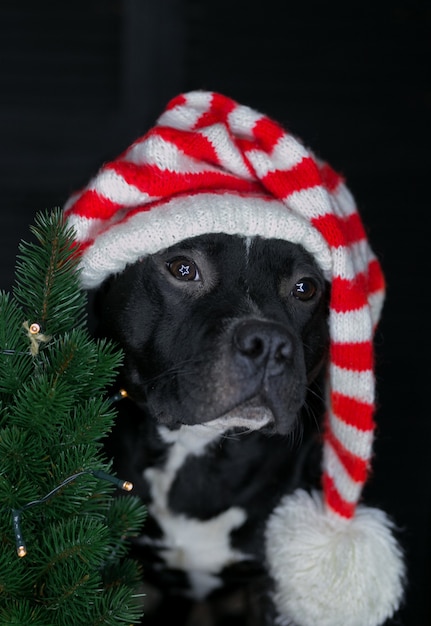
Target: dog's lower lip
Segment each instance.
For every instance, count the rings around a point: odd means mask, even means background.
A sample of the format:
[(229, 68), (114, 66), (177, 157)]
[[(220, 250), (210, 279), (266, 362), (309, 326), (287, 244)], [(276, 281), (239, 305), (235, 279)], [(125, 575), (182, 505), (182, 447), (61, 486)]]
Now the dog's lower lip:
[(207, 423), (216, 423), (233, 427), (246, 427), (250, 429), (258, 429), (274, 421), (274, 416), (272, 412), (260, 397), (256, 396), (236, 406), (220, 416)]
[(238, 405), (224, 414), (212, 421), (224, 425), (244, 427), (250, 430), (257, 430), (264, 427), (272, 425), (274, 431), (281, 435), (286, 435), (291, 432), (296, 420), (288, 419), (288, 414), (285, 416), (280, 416), (260, 394), (258, 394)]

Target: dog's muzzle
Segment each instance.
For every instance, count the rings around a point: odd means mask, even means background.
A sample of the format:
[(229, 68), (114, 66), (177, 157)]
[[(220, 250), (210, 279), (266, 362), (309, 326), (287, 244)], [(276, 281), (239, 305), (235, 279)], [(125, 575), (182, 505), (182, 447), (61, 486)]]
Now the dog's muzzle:
[(231, 398), (237, 397), (236, 407), (223, 417), (248, 419), (255, 424), (263, 420), (267, 423), (273, 422), (277, 431), (282, 435), (291, 431), (295, 423), (298, 412), (304, 401), (306, 384), (305, 377), (305, 370), (301, 356), (300, 346), (296, 345), (293, 337), (285, 326), (273, 321), (255, 319), (241, 320), (232, 328), (229, 385), (231, 392)]

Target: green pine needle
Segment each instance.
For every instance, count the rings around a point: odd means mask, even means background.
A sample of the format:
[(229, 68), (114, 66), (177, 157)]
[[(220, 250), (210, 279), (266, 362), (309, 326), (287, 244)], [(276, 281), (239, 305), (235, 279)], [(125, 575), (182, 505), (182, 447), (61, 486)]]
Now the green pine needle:
[(79, 259), (72, 252), (73, 240), (73, 232), (63, 221), (62, 213), (59, 209), (52, 212), (39, 213), (31, 230), (39, 243), (20, 243), (19, 248), (20, 253), (17, 258), (16, 273), (17, 281), (14, 288), (14, 295), (17, 301), (28, 314), (30, 322), (39, 322), (44, 333), (53, 334), (75, 327), (82, 326), (85, 320), (85, 306), (86, 298), (83, 291), (79, 290), (79, 274), (78, 267)]
[(93, 614), (95, 614), (93, 618), (89, 616), (89, 620), (85, 622), (85, 626), (116, 626), (119, 624), (135, 624), (140, 623), (140, 616), (142, 616), (142, 596), (131, 593), (130, 589), (126, 584), (121, 586), (108, 588), (105, 592), (96, 598)]
[[(117, 413), (106, 395), (121, 366), (122, 355), (110, 342), (93, 340), (86, 327), (86, 297), (79, 286), (79, 264), (72, 231), (66, 227), (61, 210), (37, 214), (32, 232), (36, 242), (20, 244), (13, 294), (0, 294), (0, 624), (34, 626), (89, 626), (140, 623), (143, 609), (139, 589), (140, 572), (136, 563), (128, 558), (128, 539), (140, 532), (147, 513), (138, 498), (129, 495), (116, 497), (116, 487), (106, 478), (112, 476), (111, 461), (104, 456), (102, 442), (112, 428)], [(17, 547), (26, 548), (27, 555), (18, 559)]]
[(13, 598), (15, 599), (7, 599), (0, 607), (0, 624), (4, 626), (56, 626), (55, 622), (50, 619), (46, 612), (40, 607), (35, 606), (33, 603), (25, 599)]

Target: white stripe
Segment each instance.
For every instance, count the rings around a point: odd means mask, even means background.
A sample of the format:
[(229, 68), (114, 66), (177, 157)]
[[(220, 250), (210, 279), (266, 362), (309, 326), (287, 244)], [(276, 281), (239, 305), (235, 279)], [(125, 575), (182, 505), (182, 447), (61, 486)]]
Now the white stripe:
[(363, 460), (368, 461), (371, 457), (371, 453), (374, 434), (372, 430), (368, 431), (363, 431), (340, 420), (329, 410), (329, 426), (330, 430), (336, 438), (349, 452)]
[(182, 130), (191, 130), (204, 112), (208, 109), (212, 99), (210, 93), (202, 94), (196, 93), (188, 93), (186, 104), (180, 104), (171, 109), (164, 112), (160, 115), (157, 121), (157, 126), (166, 126)]
[(334, 249), (334, 277), (338, 277), (347, 280), (353, 280), (358, 275), (362, 273), (367, 273), (371, 258), (371, 252), (367, 240), (363, 239), (348, 246), (340, 246)]
[(95, 191), (112, 202), (128, 207), (147, 202), (156, 199), (147, 193), (141, 191), (136, 187), (126, 182), (122, 176), (111, 170), (104, 170), (99, 173), (90, 183), (87, 189), (91, 191)]
[(345, 218), (357, 213), (357, 209), (354, 197), (344, 183), (340, 183), (336, 189), (332, 193), (332, 195), (336, 201), (334, 208), (334, 213), (340, 217)]
[(124, 160), (130, 162), (140, 165), (152, 165), (156, 166), (162, 170), (184, 174), (220, 171), (220, 168), (198, 160), (188, 156), (173, 143), (157, 135), (153, 135), (139, 144), (134, 145), (126, 154)]
[(309, 220), (321, 217), (332, 213), (332, 209), (328, 192), (320, 185), (290, 193), (284, 200), (287, 206), (305, 217)]
[(223, 124), (215, 124), (200, 131), (200, 134), (205, 137), (212, 145), (216, 153), (218, 159), (222, 167), (238, 176), (247, 180), (252, 180), (253, 178), (246, 166), (242, 155), (236, 146), (232, 141)]
[(279, 138), (271, 153), (271, 157), (274, 162), (281, 169), (289, 169), (300, 163), (302, 159), (312, 156), (302, 143), (297, 140), (293, 135), (285, 133)]
[(363, 483), (358, 483), (351, 478), (328, 441), (327, 441), (324, 448), (323, 467), (324, 470), (332, 479), (338, 492), (342, 497), (346, 501), (353, 504), (357, 502), (360, 496), (363, 485)]
[(332, 390), (340, 393), (356, 400), (370, 404), (374, 403), (375, 385), (374, 375), (372, 370), (360, 371), (355, 371), (339, 367), (331, 362), (330, 367), (330, 378), (332, 386)]
[[(331, 204), (333, 207), (333, 213), (341, 218), (344, 218), (357, 213), (357, 208), (355, 200), (353, 196), (342, 180), (341, 177), (339, 182), (335, 189), (330, 192)], [(309, 150), (310, 154), (318, 164), (320, 168), (325, 167), (327, 163), (315, 155), (312, 150)]]
[(100, 229), (106, 225), (106, 220), (95, 218), (88, 218), (74, 214), (69, 215), (71, 216), (67, 216), (67, 224), (75, 229), (76, 239), (79, 242), (83, 242), (91, 239), (96, 236)]
[(254, 149), (246, 152), (247, 157), (253, 165), (259, 179), (261, 179), (270, 172), (279, 171), (281, 176), (300, 163), (304, 157), (308, 157), (308, 153), (304, 148), (292, 135), (285, 135), (280, 138), (270, 154), (262, 150)]
[(237, 105), (229, 114), (227, 118), (229, 126), (234, 134), (241, 138), (245, 138), (250, 140), (254, 139), (253, 129), (257, 122), (265, 117), (264, 115), (244, 105)]
[(368, 298), (372, 319), (373, 324), (376, 325), (381, 315), (382, 308), (384, 303), (385, 293), (384, 289), (377, 292), (370, 294)]
[(199, 90), (189, 91), (185, 96), (186, 102), (185, 107), (191, 107), (196, 109), (199, 111), (199, 115), (201, 115), (210, 109), (212, 104), (213, 98), (213, 93)]
[(368, 305), (366, 305), (360, 309), (344, 312), (337, 312), (330, 308), (329, 321), (330, 334), (333, 341), (337, 343), (350, 343), (370, 341), (373, 335), (373, 326), (370, 311)]
[(175, 144), (158, 135), (151, 135), (140, 142), (131, 146), (124, 156), (124, 161), (134, 163), (138, 165), (155, 165), (162, 169), (173, 171), (178, 171), (181, 160), (185, 155)]

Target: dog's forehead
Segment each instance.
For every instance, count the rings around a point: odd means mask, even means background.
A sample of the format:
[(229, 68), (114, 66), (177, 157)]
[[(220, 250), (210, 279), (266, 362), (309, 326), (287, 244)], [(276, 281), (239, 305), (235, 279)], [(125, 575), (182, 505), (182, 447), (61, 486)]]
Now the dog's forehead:
[(217, 233), (215, 234), (207, 234), (185, 239), (174, 245), (161, 251), (156, 255), (166, 257), (173, 255), (198, 253), (207, 257), (214, 258), (220, 257), (225, 261), (230, 258), (234, 260), (242, 259), (243, 263), (249, 264), (254, 262), (272, 265), (279, 263), (285, 267), (286, 271), (297, 264), (308, 265), (317, 270), (317, 264), (314, 258), (299, 244), (276, 238), (264, 238), (260, 236), (246, 236)]

